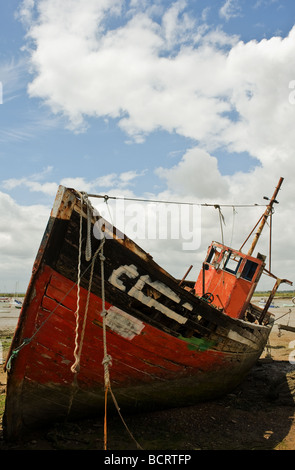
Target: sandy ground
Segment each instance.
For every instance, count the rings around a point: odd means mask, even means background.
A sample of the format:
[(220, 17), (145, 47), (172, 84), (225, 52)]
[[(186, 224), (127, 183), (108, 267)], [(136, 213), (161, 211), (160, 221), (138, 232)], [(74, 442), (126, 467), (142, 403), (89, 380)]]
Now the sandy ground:
[[(63, 423), (37, 433), (22, 442), (14, 443), (6, 443), (3, 438), (0, 424), (0, 450), (60, 450), (102, 450), (105, 435), (108, 450), (136, 450), (140, 448), (146, 450), (184, 451), (205, 450), (295, 450), (295, 334), (278, 328), (279, 324), (295, 326), (295, 307), (289, 307), (290, 303), (287, 299), (275, 302), (279, 307), (270, 310), (275, 316), (276, 322), (270, 337), (269, 345), (258, 362), (244, 382), (230, 394), (218, 400), (199, 404), (192, 407), (173, 409), (124, 417), (127, 430), (119, 416), (109, 417), (106, 435), (104, 431), (102, 418), (73, 423)], [(0, 339), (9, 338), (15, 326), (19, 313), (16, 309), (8, 313), (0, 310)], [(5, 396), (6, 375), (0, 364), (0, 405), (2, 400), (2, 410)]]

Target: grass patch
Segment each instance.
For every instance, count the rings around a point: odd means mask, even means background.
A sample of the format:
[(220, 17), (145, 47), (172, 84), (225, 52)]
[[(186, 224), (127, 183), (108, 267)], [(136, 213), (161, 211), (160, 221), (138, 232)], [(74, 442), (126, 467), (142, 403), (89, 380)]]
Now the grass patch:
[[(276, 292), (275, 297), (275, 299), (280, 299), (288, 298), (290, 299), (294, 297), (295, 296), (295, 292), (293, 291), (279, 291), (281, 292)], [(267, 297), (270, 295), (270, 291), (256, 291), (253, 295), (253, 297)]]
[(4, 336), (4, 337), (0, 335), (0, 340), (2, 347), (3, 355), (5, 356), (7, 353), (10, 347), (12, 341), (12, 337), (10, 336)]
[(5, 403), (5, 393), (1, 393), (3, 394), (0, 394), (0, 422), (2, 421), (3, 413), (4, 415)]
[[(0, 334), (1, 359), (4, 360), (7, 356), (12, 340), (12, 335), (5, 333)], [(0, 423), (2, 422), (5, 406), (5, 401), (6, 397), (5, 390), (5, 384), (3, 384), (2, 377), (3, 365), (0, 365), (0, 373), (1, 371), (0, 380)]]

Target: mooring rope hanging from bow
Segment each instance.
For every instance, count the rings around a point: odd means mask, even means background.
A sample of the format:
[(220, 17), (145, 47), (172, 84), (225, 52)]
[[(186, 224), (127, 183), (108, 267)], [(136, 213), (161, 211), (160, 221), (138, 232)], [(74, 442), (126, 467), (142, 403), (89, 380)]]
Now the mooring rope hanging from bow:
[(93, 209), (85, 194), (80, 192), (81, 204), (79, 236), (78, 262), (77, 290), (77, 305), (75, 314), (76, 318), (75, 339), (74, 357), (75, 361), (71, 367), (71, 371), (74, 375), (68, 408), (67, 415), (69, 417), (75, 395), (78, 389), (77, 375), (80, 370), (80, 365), (82, 349), (84, 342), (84, 338), (87, 320), (89, 303), (94, 269), (96, 258), (103, 246), (105, 238), (103, 238), (92, 259), (91, 266), (86, 304), (85, 309), (80, 341), (79, 340), (80, 312), (80, 285), (82, 277), (81, 272), (82, 246), (83, 209), (83, 202), (85, 199), (87, 206), (87, 233), (85, 253), (85, 258), (88, 262), (91, 258), (91, 223), (92, 211)]
[[(110, 393), (116, 409), (126, 429), (130, 436), (136, 444), (138, 449), (143, 449), (133, 436), (124, 420), (117, 402), (111, 387), (109, 366), (111, 367), (112, 359), (107, 350), (106, 319), (105, 280), (104, 267), (105, 258), (103, 250), (105, 241), (105, 237), (103, 237), (99, 246), (92, 258), (91, 265), (91, 270), (89, 279), (88, 292), (80, 341), (78, 333), (79, 329), (80, 311), (80, 293), (81, 271), (82, 247), (82, 226), (83, 218), (82, 209), (83, 201), (87, 202), (87, 235), (86, 246), (91, 249), (90, 238), (90, 234), (92, 211), (93, 209), (86, 194), (80, 194), (81, 200), (80, 226), (79, 235), (78, 273), (77, 286), (77, 298), (76, 321), (75, 350), (74, 352), (75, 362), (70, 369), (74, 374), (73, 386), (68, 409), (68, 416), (70, 412), (75, 394), (78, 388), (77, 376), (80, 369), (80, 363), (81, 355), (84, 339), (91, 288), (92, 284), (95, 262), (99, 254), (100, 261), (101, 281), (101, 289), (102, 309), (101, 313), (102, 319), (103, 341), (103, 357), (102, 364), (104, 368), (104, 391), (105, 402), (104, 407), (105, 411), (104, 422), (104, 449), (107, 450), (107, 403), (108, 393)], [(85, 248), (85, 259), (89, 255), (89, 251), (87, 255)]]
[(77, 300), (75, 316), (76, 316), (75, 342), (74, 355), (75, 361), (73, 365), (71, 367), (71, 371), (75, 374), (78, 370), (78, 364), (79, 360), (77, 351), (79, 347), (78, 340), (79, 319), (80, 303), (80, 292), (81, 270), (81, 266), (82, 244), (82, 198), (81, 200), (80, 222), (79, 233), (79, 242), (78, 261), (78, 265), (77, 269), (78, 273), (77, 280)]
[(74, 354), (75, 361), (70, 370), (74, 373), (79, 372), (81, 352), (83, 344), (88, 310), (90, 294), (92, 282), (94, 265), (98, 254), (102, 249), (105, 239), (103, 238), (101, 243), (93, 257), (91, 264), (91, 270), (89, 282), (87, 300), (85, 310), (80, 342), (79, 344), (79, 340), (80, 301), (81, 266), (82, 250), (82, 238), (83, 216), (83, 203), (86, 202), (87, 212), (87, 230), (85, 254), (86, 261), (90, 261), (92, 256), (91, 241), (91, 223), (93, 208), (88, 198), (86, 193), (79, 193), (81, 200), (80, 222), (79, 233), (78, 269), (77, 267), (78, 274), (77, 279), (77, 305), (75, 314), (76, 316), (75, 345)]
[(105, 403), (104, 426), (104, 450), (107, 450), (107, 398), (110, 385), (110, 379), (109, 366), (111, 363), (111, 356), (109, 356), (107, 350), (106, 327), (106, 315), (107, 313), (105, 307), (105, 297), (104, 274), (104, 264), (105, 258), (102, 250), (100, 254), (101, 274), (101, 288), (102, 306), (101, 317), (102, 315), (103, 335), (103, 350), (104, 354), (102, 362), (104, 369), (104, 379), (105, 399)]
[(104, 274), (104, 264), (105, 258), (102, 250), (100, 254), (101, 270), (101, 287), (102, 295), (101, 293), (102, 299), (102, 310), (101, 315), (103, 320), (102, 325), (103, 323), (103, 348), (104, 354), (102, 363), (104, 367), (104, 383), (105, 389), (108, 388), (110, 383), (109, 364), (111, 364), (111, 356), (109, 356), (107, 351), (106, 328), (106, 316), (107, 312), (105, 308), (105, 297)]
[(105, 259), (102, 246), (102, 249), (99, 255), (101, 264), (101, 288), (102, 306), (102, 310), (101, 314), (103, 321), (102, 323), (103, 327), (103, 350), (104, 354), (102, 362), (104, 369), (104, 378), (105, 400), (104, 430), (104, 450), (107, 450), (107, 402), (108, 392), (110, 392), (113, 402), (122, 421), (127, 431), (137, 446), (137, 448), (142, 449), (142, 448), (136, 440), (130, 431), (120, 411), (118, 404), (111, 387), (110, 374), (109, 368), (112, 363), (112, 359), (108, 352), (107, 345), (106, 326), (106, 316), (107, 312), (105, 306), (105, 288), (104, 269), (104, 265)]
[[(86, 303), (81, 335), (80, 343), (75, 350), (74, 356), (76, 360), (74, 364), (72, 365), (71, 369), (73, 373), (78, 372), (79, 370), (80, 361), (82, 348), (84, 340), (85, 331), (86, 325), (89, 306), (90, 296), (93, 277), (94, 267), (96, 259), (98, 255), (103, 248), (103, 245), (105, 241), (105, 238), (103, 238), (99, 246), (92, 259), (88, 290)], [(76, 333), (75, 344), (78, 344), (78, 334), (79, 324), (76, 327)], [(78, 321), (78, 317), (76, 320)]]

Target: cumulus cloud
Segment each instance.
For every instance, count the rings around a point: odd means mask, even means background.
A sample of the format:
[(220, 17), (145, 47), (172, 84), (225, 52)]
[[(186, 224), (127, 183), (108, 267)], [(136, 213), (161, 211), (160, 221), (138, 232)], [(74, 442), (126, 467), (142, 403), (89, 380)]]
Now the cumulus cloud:
[(240, 13), (241, 9), (239, 5), (237, 0), (226, 0), (222, 7), (220, 8), (219, 13), (221, 17), (228, 21), (229, 19), (233, 17), (240, 16)]
[[(122, 13), (120, 26), (105, 30), (106, 19), (118, 14), (122, 5), (118, 0), (104, 2), (93, 0), (83, 9), (81, 0), (70, 0), (57, 4), (55, 0), (44, 0), (37, 3), (38, 7), (36, 19), (28, 28), (28, 36), (32, 39), (31, 64), (35, 73), (29, 87), (30, 96), (43, 99), (53, 112), (67, 117), (72, 129), (84, 129), (88, 117), (95, 116), (117, 118), (120, 126), (129, 136), (140, 142), (148, 134), (158, 129), (175, 132), (191, 139), (208, 150), (224, 146), (233, 151), (239, 152), (246, 151), (262, 161), (269, 158), (270, 151), (276, 146), (282, 156), (294, 146), (294, 141), (290, 134), (291, 124), (294, 119), (294, 107), (289, 104), (289, 82), (295, 77), (295, 64), (293, 58), (295, 42), (295, 27), (286, 38), (274, 37), (268, 40), (243, 42), (219, 29), (213, 29), (204, 23), (199, 23), (189, 17), (184, 0), (173, 3), (163, 11), (160, 20), (153, 17), (150, 9), (131, 9), (125, 17)], [(236, 3), (231, 0), (224, 4), (223, 11), (231, 11)]]
[[(182, 159), (178, 164), (171, 168), (158, 168), (156, 171), (157, 175), (165, 180), (168, 188), (179, 195), (194, 198), (199, 201), (215, 201), (221, 199), (227, 200), (229, 190), (229, 184), (221, 175), (218, 169), (218, 163), (216, 158), (212, 156), (207, 152), (201, 149), (193, 148), (186, 152)], [(203, 177), (207, 174), (207, 178)]]

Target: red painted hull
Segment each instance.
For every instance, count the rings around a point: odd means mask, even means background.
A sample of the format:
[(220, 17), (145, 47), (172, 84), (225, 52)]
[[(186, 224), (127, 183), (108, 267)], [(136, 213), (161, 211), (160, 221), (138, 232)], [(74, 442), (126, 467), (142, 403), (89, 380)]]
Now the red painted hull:
[[(130, 240), (106, 242), (106, 279), (105, 304), (106, 338), (103, 337), (103, 313), (101, 278), (98, 266), (94, 272), (95, 281), (89, 292), (89, 304), (87, 309), (89, 278), (82, 281), (79, 290), (79, 329), (76, 337), (77, 283), (70, 268), (72, 252), (77, 254), (77, 245), (73, 241), (76, 235), (70, 224), (74, 213), (73, 208), (67, 217), (56, 216), (52, 217), (37, 257), (32, 278), (22, 310), (12, 346), (9, 362), (8, 384), (4, 424), (5, 435), (9, 439), (19, 436), (22, 432), (48, 422), (84, 416), (104, 411), (105, 383), (103, 361), (106, 347), (111, 360), (109, 368), (111, 388), (121, 409), (131, 411), (161, 407), (187, 405), (224, 394), (239, 384), (263, 351), (270, 331), (270, 326), (247, 324), (242, 321), (228, 317), (178, 286), (176, 282), (134, 246), (130, 247)], [(146, 290), (134, 291), (134, 285), (139, 286), (136, 274), (123, 275), (121, 258), (131, 266), (144, 270), (146, 287), (153, 289), (157, 287), (158, 297), (149, 298)], [(71, 368), (74, 362), (75, 337), (81, 349), (79, 371), (74, 374)], [(82, 335), (84, 318), (86, 330)], [(172, 308), (172, 298), (177, 305)], [(70, 241), (64, 246), (64, 238)], [(113, 257), (118, 264), (113, 266)], [(72, 198), (73, 206), (78, 203)]]

